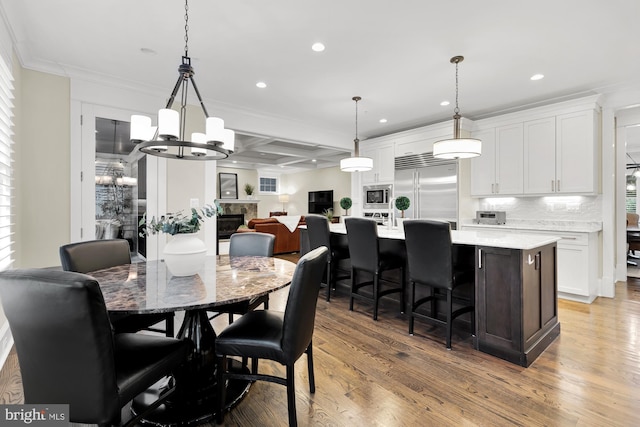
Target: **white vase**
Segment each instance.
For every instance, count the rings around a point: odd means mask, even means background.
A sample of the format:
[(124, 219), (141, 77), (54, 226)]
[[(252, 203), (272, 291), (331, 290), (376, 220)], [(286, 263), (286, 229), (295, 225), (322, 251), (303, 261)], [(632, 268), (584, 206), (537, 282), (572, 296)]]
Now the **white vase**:
[(201, 270), (204, 266), (207, 249), (203, 241), (198, 238), (196, 233), (175, 234), (165, 246), (164, 251), (164, 260), (171, 274), (175, 276), (189, 276), (194, 275)]

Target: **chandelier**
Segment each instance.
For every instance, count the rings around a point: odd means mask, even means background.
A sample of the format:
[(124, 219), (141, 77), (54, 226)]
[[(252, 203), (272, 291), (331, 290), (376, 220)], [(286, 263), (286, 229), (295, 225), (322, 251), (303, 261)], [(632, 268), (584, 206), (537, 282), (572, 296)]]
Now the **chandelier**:
[[(188, 0), (185, 0), (185, 45), (181, 63), (178, 69), (179, 76), (167, 103), (164, 109), (158, 110), (157, 127), (152, 126), (150, 117), (139, 115), (131, 115), (131, 130), (130, 137), (131, 141), (137, 144), (139, 151), (151, 155), (168, 158), (188, 160), (217, 160), (227, 158), (234, 149), (235, 134), (233, 130), (225, 129), (223, 119), (216, 117), (210, 117), (203, 102), (194, 78), (194, 72), (188, 52)], [(187, 99), (189, 82), (193, 88), (206, 119), (205, 128), (207, 133), (195, 132), (191, 134), (191, 139), (187, 140), (185, 133)], [(180, 92), (180, 108), (177, 112), (172, 107), (179, 90)]]
[(355, 136), (354, 143), (354, 156), (340, 160), (340, 165), (341, 171), (348, 172), (370, 171), (373, 167), (373, 159), (366, 157), (360, 157), (359, 154), (358, 124), (358, 102), (362, 98), (358, 96), (354, 96), (352, 99), (356, 104)]
[(433, 156), (437, 158), (452, 159), (477, 157), (481, 154), (481, 141), (477, 139), (465, 138), (460, 138), (460, 123), (461, 115), (459, 114), (458, 99), (458, 64), (464, 60), (464, 56), (455, 56), (449, 61), (455, 64), (456, 68), (456, 97), (455, 101), (456, 105), (454, 111), (453, 121), (454, 125), (453, 139), (442, 140), (434, 143), (433, 148)]

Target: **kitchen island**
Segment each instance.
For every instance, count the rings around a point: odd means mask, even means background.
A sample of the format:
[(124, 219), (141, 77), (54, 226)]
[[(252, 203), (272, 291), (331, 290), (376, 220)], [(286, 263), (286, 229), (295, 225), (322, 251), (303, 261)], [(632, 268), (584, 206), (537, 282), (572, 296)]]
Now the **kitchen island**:
[[(475, 321), (476, 327), (474, 345), (476, 349), (522, 366), (529, 366), (560, 333), (557, 304), (557, 261), (556, 243), (560, 237), (531, 234), (506, 233), (490, 230), (458, 231), (454, 229), (451, 233), (453, 245), (473, 246), (475, 250)], [(396, 245), (398, 251), (404, 252), (404, 230), (379, 226), (378, 232), (382, 245)], [(346, 237), (345, 224), (330, 224), (330, 231), (337, 237)], [(308, 247), (307, 232), (303, 229), (301, 235), (303, 252)]]

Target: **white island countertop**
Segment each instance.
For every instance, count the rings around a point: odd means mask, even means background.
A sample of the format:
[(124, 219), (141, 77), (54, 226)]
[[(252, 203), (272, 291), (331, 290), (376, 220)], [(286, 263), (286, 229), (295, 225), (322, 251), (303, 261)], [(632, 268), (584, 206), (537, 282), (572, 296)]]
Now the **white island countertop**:
[[(476, 230), (472, 231), (460, 230), (452, 230), (451, 235), (453, 244), (460, 244), (478, 246), (485, 246), (511, 249), (530, 250), (559, 241), (562, 237), (537, 234), (522, 234), (510, 232), (504, 232), (489, 230)], [(385, 226), (378, 226), (378, 234), (380, 238), (399, 239), (403, 241), (405, 237), (403, 229), (394, 228), (390, 230)], [(330, 224), (330, 232), (341, 234), (346, 234), (346, 229), (344, 224), (341, 223), (337, 224)], [(306, 228), (306, 226), (301, 226), (301, 228)]]

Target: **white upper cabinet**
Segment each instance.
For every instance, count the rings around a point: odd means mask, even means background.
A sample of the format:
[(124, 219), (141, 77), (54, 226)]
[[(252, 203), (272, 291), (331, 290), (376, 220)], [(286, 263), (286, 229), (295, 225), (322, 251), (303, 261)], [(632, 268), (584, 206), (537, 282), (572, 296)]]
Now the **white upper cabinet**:
[(481, 196), (517, 195), (523, 193), (523, 177), (522, 173), (523, 157), (523, 127), (521, 123), (482, 130), (473, 133), (472, 137), (482, 140), (482, 155), (471, 160), (471, 196)]
[(563, 193), (598, 193), (598, 182), (597, 153), (599, 146), (596, 136), (599, 128), (599, 122), (595, 111), (590, 110), (581, 112), (556, 116), (556, 177), (557, 181), (556, 192)]
[(555, 117), (551, 117), (543, 119), (525, 122), (524, 125), (524, 148), (525, 152), (524, 173), (524, 193), (542, 194), (555, 192), (556, 184), (556, 144)]
[(373, 159), (373, 169), (370, 171), (362, 172), (362, 184), (383, 183), (393, 183), (394, 177), (394, 146), (392, 142), (391, 143), (373, 144), (365, 148), (360, 148), (360, 155), (364, 157), (369, 157)]
[(598, 190), (597, 147), (597, 126), (596, 113), (593, 109), (584, 111), (562, 114), (545, 119), (525, 122), (525, 160), (524, 171), (525, 186), (524, 193), (529, 194), (595, 194)]

